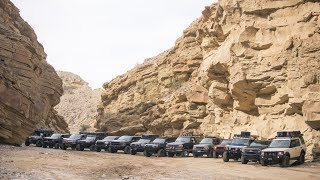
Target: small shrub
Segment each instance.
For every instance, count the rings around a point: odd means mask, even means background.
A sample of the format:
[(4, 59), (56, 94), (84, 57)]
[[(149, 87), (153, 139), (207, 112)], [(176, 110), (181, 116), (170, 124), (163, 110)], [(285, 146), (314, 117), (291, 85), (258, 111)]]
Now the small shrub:
[(82, 132), (86, 131), (91, 127), (88, 125), (82, 124), (80, 127), (79, 131)]

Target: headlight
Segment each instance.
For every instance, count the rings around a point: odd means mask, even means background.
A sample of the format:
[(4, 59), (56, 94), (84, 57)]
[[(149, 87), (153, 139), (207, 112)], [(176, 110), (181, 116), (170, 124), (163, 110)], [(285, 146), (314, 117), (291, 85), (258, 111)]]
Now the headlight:
[(261, 152), (261, 155), (264, 156), (264, 152)]
[(218, 148), (214, 147), (213, 149), (216, 150)]
[(170, 145), (166, 145), (167, 149), (169, 146)]
[(122, 147), (123, 146), (127, 144), (124, 142), (121, 143)]
[(284, 152), (278, 152), (278, 156), (280, 156), (284, 155)]
[(205, 146), (204, 149), (207, 150), (210, 148), (207, 146)]
[(111, 142), (105, 142), (105, 145), (107, 145)]
[(183, 145), (180, 145), (177, 147), (182, 148), (183, 148)]
[(245, 153), (245, 149), (242, 149), (242, 152)]

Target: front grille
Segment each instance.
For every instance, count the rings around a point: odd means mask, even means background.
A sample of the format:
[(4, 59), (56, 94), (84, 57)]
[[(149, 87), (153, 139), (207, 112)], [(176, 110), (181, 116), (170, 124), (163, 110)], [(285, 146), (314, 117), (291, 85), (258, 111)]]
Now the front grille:
[(97, 145), (104, 145), (106, 143), (102, 142), (97, 142)]
[(265, 152), (264, 155), (268, 157), (273, 157), (278, 155), (278, 152)]
[(206, 148), (202, 147), (196, 147), (196, 150), (204, 150)]
[(246, 150), (246, 154), (260, 154), (258, 150)]
[(120, 145), (120, 142), (111, 142), (111, 145)]

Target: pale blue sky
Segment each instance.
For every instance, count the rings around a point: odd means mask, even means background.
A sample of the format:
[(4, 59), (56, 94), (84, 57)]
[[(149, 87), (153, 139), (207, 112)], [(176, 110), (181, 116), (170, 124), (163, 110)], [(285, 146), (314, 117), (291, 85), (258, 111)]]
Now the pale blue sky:
[(54, 66), (56, 70), (70, 71), (79, 75), (93, 87), (96, 88), (101, 87), (103, 83), (111, 80), (118, 75), (122, 74), (134, 67), (137, 63), (141, 63), (145, 59), (156, 55), (173, 46), (176, 39), (182, 35), (182, 31), (193, 21), (200, 16), (205, 6), (212, 4), (216, 0), (12, 0), (15, 5), (19, 8), (22, 16), (34, 29), (38, 36), (38, 40), (43, 44), (48, 57), (48, 62)]

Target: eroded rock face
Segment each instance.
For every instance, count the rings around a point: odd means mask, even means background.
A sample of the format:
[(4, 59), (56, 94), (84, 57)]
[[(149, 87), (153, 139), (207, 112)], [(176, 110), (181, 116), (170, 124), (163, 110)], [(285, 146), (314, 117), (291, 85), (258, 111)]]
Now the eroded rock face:
[(5, 143), (20, 145), (31, 132), (37, 128), (49, 128), (64, 132), (68, 130), (68, 126), (62, 117), (52, 108), (59, 103), (62, 92), (62, 82), (56, 73), (53, 67), (46, 62), (46, 55), (42, 46), (37, 40), (36, 35), (31, 27), (20, 17), (18, 9), (8, 0), (0, 0), (0, 142)]
[[(124, 129), (131, 133), (137, 133), (143, 131), (168, 135), (175, 135), (184, 132), (190, 132), (207, 135), (217, 135), (228, 138), (242, 130), (247, 130), (263, 138), (269, 138), (274, 136), (276, 131), (283, 130), (299, 130), (304, 133), (308, 148), (308, 155), (312, 158), (320, 155), (319, 143), (320, 137), (319, 105), (320, 43), (320, 3), (314, 1), (292, 0), (275, 1), (271, 0), (222, 0), (205, 9), (202, 16), (194, 22), (183, 32), (183, 36), (178, 39), (174, 47), (136, 67), (127, 73), (118, 77), (104, 85), (105, 90), (102, 94), (102, 104), (98, 109), (99, 113), (97, 127), (111, 131), (120, 131)], [(134, 131), (130, 131), (127, 127), (134, 127)], [(135, 127), (143, 125), (140, 129)]]
[(63, 88), (64, 92), (62, 98), (61, 96), (61, 101), (55, 108), (59, 114), (63, 116), (68, 124), (70, 129), (70, 132), (74, 133), (78, 133), (82, 125), (86, 125), (90, 127), (89, 131), (95, 131), (94, 125), (96, 121), (95, 116), (97, 113), (97, 106), (101, 101), (101, 89), (91, 89), (87, 83), (79, 76), (69, 72), (58, 71), (57, 73), (63, 82)]

